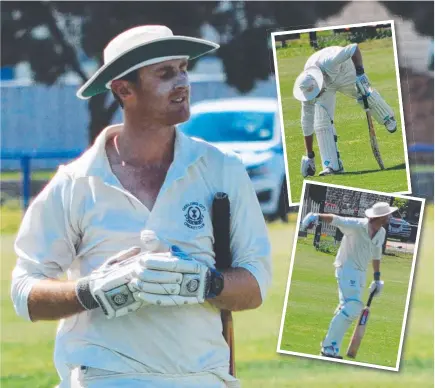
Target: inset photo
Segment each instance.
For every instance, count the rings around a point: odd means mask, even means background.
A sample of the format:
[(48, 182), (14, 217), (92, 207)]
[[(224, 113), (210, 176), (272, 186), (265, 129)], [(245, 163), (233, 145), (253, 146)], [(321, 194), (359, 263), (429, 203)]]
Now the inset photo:
[(398, 371), (400, 362), (424, 208), (424, 199), (344, 187), (336, 185), (304, 181), (303, 192), (298, 218), (299, 229), (295, 237), (277, 351), (281, 353)]
[(304, 179), (366, 189), (405, 194), (411, 194), (410, 176), (406, 142), (394, 26), (394, 20), (380, 22), (277, 32), (272, 33), (272, 40), (277, 90), (279, 102), (289, 185), (289, 201), (292, 206), (299, 200)]

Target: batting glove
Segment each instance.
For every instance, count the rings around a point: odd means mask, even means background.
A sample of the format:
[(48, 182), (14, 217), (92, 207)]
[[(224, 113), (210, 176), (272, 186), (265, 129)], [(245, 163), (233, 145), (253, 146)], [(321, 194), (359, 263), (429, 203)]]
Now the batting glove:
[(315, 155), (313, 151), (312, 153), (309, 153), (306, 157), (305, 154), (302, 158), (301, 163), (301, 173), (304, 178), (308, 176), (314, 176), (316, 171), (315, 158), (314, 160)]
[(318, 223), (319, 219), (319, 214), (314, 213), (310, 212), (304, 218), (301, 224), (301, 230), (305, 231), (306, 230), (309, 228), (313, 227), (314, 225)]
[(371, 85), (369, 80), (366, 74), (362, 73), (361, 75), (357, 75), (356, 78), (356, 86), (358, 91), (361, 96), (369, 96), (371, 92)]
[(375, 291), (374, 296), (379, 296), (381, 293), (383, 289), (384, 285), (384, 281), (380, 280), (376, 280), (372, 281), (369, 287), (369, 291), (371, 294), (374, 290)]
[(134, 247), (126, 251), (123, 251), (110, 258), (99, 268), (86, 277), (79, 279), (76, 285), (76, 294), (79, 301), (86, 310), (91, 310), (100, 307), (109, 319), (125, 315), (140, 308), (142, 304), (142, 301), (137, 301), (128, 286), (129, 282), (132, 280), (138, 264), (138, 255), (141, 250), (139, 247)]

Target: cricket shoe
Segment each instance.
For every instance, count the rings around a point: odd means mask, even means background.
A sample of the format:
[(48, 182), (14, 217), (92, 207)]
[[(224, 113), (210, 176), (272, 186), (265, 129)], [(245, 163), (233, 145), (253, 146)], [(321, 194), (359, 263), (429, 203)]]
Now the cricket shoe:
[(341, 169), (335, 170), (330, 167), (327, 167), (319, 173), (319, 176), (323, 176), (330, 175), (339, 174), (344, 172), (344, 169), (342, 164), (340, 160), (339, 162), (340, 168)]
[(343, 357), (338, 354), (335, 350), (334, 346), (327, 346), (321, 348), (321, 352), (320, 355), (326, 357), (338, 359), (343, 359)]
[(384, 125), (388, 131), (388, 132), (393, 133), (397, 130), (397, 123), (394, 117), (389, 117), (384, 123)]

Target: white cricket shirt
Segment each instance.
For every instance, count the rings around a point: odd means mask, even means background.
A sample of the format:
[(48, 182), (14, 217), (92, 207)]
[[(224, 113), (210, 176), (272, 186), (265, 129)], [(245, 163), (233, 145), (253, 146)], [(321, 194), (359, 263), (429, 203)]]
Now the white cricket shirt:
[[(344, 67), (342, 66), (346, 61), (350, 61), (353, 63), (351, 59), (357, 48), (357, 44), (353, 43), (344, 47), (336, 46), (327, 47), (318, 51), (309, 57), (304, 68), (305, 69), (311, 66), (316, 66), (320, 68), (324, 76), (325, 87), (331, 86), (329, 85), (335, 82), (339, 75), (343, 76)], [(353, 81), (355, 76), (355, 70), (353, 66)]]
[[(231, 207), (231, 245), (233, 256), (233, 267), (241, 267), (250, 271), (258, 282), (263, 300), (271, 280), (270, 244), (265, 223), (254, 189), (243, 165), (236, 155), (223, 153), (206, 142), (189, 138), (177, 130), (176, 134), (174, 158), (151, 213), (137, 198), (124, 189), (112, 171), (105, 150), (106, 141), (121, 131), (122, 125), (107, 127), (97, 138), (94, 145), (78, 159), (60, 168), (53, 179), (32, 203), (24, 217), (16, 240), (15, 249), (18, 259), (13, 274), (11, 294), (16, 311), (21, 316), (29, 320), (27, 300), (32, 285), (44, 278), (58, 278), (65, 273), (71, 281), (87, 275), (102, 264), (107, 258), (122, 250), (140, 244), (140, 232), (145, 229), (154, 230), (158, 236), (179, 247), (209, 267), (215, 266), (211, 212), (212, 198), (217, 191), (225, 191), (229, 196)], [(148, 306), (126, 316), (108, 320), (100, 309), (84, 312), (60, 321), (56, 337), (54, 361), (61, 378), (67, 380), (71, 369), (78, 364), (123, 373), (134, 372), (147, 373), (156, 378), (156, 387), (163, 374), (183, 375), (195, 373), (228, 374), (229, 349), (222, 335), (220, 311), (209, 303), (204, 304), (172, 307)], [(193, 219), (189, 210), (192, 206), (200, 210)]]
[(349, 265), (352, 267), (361, 271), (366, 271), (369, 263), (372, 259), (376, 260), (380, 260), (382, 256), (382, 246), (385, 240), (386, 231), (382, 226), (371, 240), (368, 230), (368, 218), (360, 218), (342, 217), (334, 215), (333, 220), (331, 224), (339, 228), (344, 235), (334, 263), (335, 267), (340, 267)]

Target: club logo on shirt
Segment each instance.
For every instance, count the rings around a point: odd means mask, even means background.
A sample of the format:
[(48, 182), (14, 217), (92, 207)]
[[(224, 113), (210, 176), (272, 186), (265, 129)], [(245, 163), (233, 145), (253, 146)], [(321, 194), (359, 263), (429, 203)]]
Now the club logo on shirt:
[(201, 204), (197, 202), (192, 202), (185, 205), (182, 210), (185, 212), (185, 220), (184, 225), (192, 229), (200, 229), (204, 227), (204, 215), (206, 208)]

